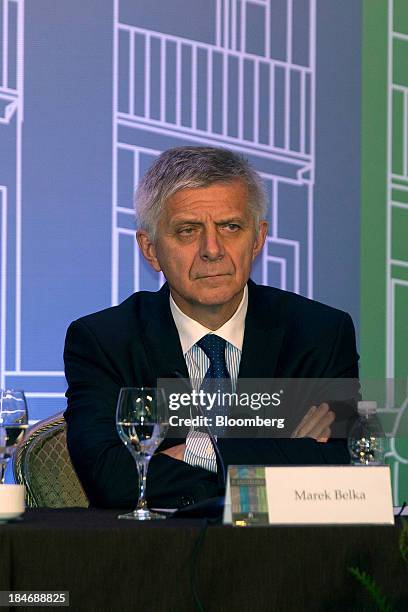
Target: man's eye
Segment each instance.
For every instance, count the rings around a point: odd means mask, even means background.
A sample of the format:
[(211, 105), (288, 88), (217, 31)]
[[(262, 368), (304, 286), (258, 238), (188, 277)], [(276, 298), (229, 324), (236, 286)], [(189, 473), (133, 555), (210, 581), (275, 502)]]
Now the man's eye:
[(183, 227), (185, 228), (180, 228), (178, 231), (179, 235), (186, 236), (191, 235), (194, 231), (195, 228), (193, 227)]
[(228, 223), (230, 224), (226, 224), (222, 227), (224, 228), (229, 232), (235, 232), (239, 230), (240, 228), (240, 226), (238, 224), (234, 223)]

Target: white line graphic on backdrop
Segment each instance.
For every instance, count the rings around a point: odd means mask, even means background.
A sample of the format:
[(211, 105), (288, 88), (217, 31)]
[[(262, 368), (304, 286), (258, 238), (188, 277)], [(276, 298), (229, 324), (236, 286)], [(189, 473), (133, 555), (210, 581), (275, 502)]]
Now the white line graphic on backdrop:
[[(15, 386), (15, 381), (19, 381), (18, 387), (26, 389), (26, 398), (64, 398), (64, 393), (48, 391), (29, 391), (37, 380), (46, 390), (52, 380), (59, 380), (64, 384), (64, 373), (60, 371), (33, 371), (23, 370), (21, 366), (21, 332), (22, 230), (22, 146), (24, 111), (24, 0), (4, 0), (1, 4), (1, 21), (0, 44), (2, 60), (0, 67), (0, 101), (2, 102), (3, 114), (0, 118), (0, 125), (9, 126), (3, 129), (12, 129), (12, 120), (15, 120), (14, 136), (15, 146), (15, 183), (12, 188), (15, 193), (15, 201), (10, 200), (8, 186), (0, 186), (0, 207), (1, 231), (0, 260), (1, 282), (0, 320), (0, 387)], [(14, 334), (7, 325), (7, 313), (14, 311)], [(11, 354), (14, 347), (13, 367), (8, 370), (6, 364), (8, 350)], [(15, 229), (12, 234), (12, 214), (15, 210)], [(10, 271), (14, 269), (13, 279)], [(14, 304), (10, 303), (14, 295)]]
[(1, 293), (0, 300), (0, 388), (5, 388), (6, 350), (6, 285), (7, 263), (7, 188), (4, 186), (0, 186), (0, 210), (1, 236), (0, 251), (0, 276), (1, 284), (0, 289)]
[[(408, 214), (408, 87), (394, 81), (394, 64), (402, 58), (394, 58), (394, 45), (396, 40), (407, 42), (408, 36), (395, 30), (394, 17), (394, 0), (388, 0), (388, 52), (387, 75), (387, 190), (386, 213), (386, 368), (386, 379), (393, 379), (401, 376), (401, 363), (396, 360), (396, 332), (406, 314), (402, 311), (403, 305), (398, 306), (397, 293), (408, 295), (408, 281), (404, 279), (404, 272), (408, 266), (408, 259), (394, 256), (393, 251), (393, 235), (397, 227), (401, 225), (403, 217)], [(384, 412), (393, 412), (398, 408), (398, 416), (391, 434), (395, 436), (391, 439), (390, 452), (386, 455), (393, 461), (394, 476), (393, 480), (394, 498), (398, 503), (401, 470), (406, 470), (405, 466), (408, 462), (408, 458), (401, 455), (398, 439), (400, 435), (398, 428), (407, 419), (408, 396), (399, 404), (401, 399), (395, 397), (395, 389), (393, 385), (387, 385), (387, 404)], [(393, 134), (398, 135), (396, 141)], [(404, 495), (402, 491), (401, 502)], [(394, 110), (399, 107), (400, 111)]]
[[(21, 191), (22, 161), (22, 128), (24, 116), (24, 0), (3, 0), (1, 7), (1, 15), (2, 27), (0, 35), (0, 43), (2, 58), (0, 69), (0, 100), (5, 113), (0, 118), (0, 123), (9, 126), (15, 118), (15, 185), (15, 202), (11, 202), (8, 196), (8, 190), (5, 185), (2, 189), (2, 243), (1, 247), (2, 273), (2, 297), (0, 329), (2, 333), (0, 353), (0, 385), (5, 387), (8, 374), (21, 373), (21, 279), (22, 275), (21, 258), (22, 236), (22, 204)], [(14, 332), (13, 337), (7, 334), (7, 310), (13, 308), (7, 302), (3, 294), (14, 295)], [(8, 257), (8, 253), (13, 251), (12, 246), (14, 240), (14, 291), (9, 291), (8, 270), (8, 264), (12, 261)], [(7, 349), (9, 345), (14, 347), (14, 369), (8, 372), (6, 368)], [(7, 232), (8, 220), (12, 213), (15, 209), (15, 231), (14, 236)]]
[[(136, 119), (143, 123), (170, 127), (196, 134), (209, 134), (223, 142), (237, 142), (245, 146), (252, 144), (270, 153), (274, 150), (305, 161), (310, 161), (310, 147), (306, 147), (305, 143), (308, 133), (304, 106), (300, 110), (300, 100), (291, 99), (291, 79), (296, 76), (302, 84), (302, 91), (311, 84), (313, 73), (311, 68), (292, 63), (263, 58), (253, 54), (227, 50), (211, 45), (165, 34), (161, 34), (140, 28), (119, 23), (118, 28), (119, 32), (127, 35), (129, 43), (129, 83), (127, 100), (122, 102), (121, 107), (118, 111), (118, 119)], [(218, 114), (214, 106), (213, 96), (209, 95), (206, 100), (207, 117), (205, 126), (200, 127), (197, 122), (197, 80), (192, 84), (189, 95), (196, 104), (191, 104), (189, 116), (182, 119), (181, 112), (183, 108), (181, 50), (188, 50), (195, 59), (200, 50), (210, 72), (206, 76), (207, 85), (214, 85), (213, 72), (217, 59), (222, 57), (223, 71), (222, 75), (223, 97), (222, 110), (219, 114), (222, 127), (217, 132), (214, 128), (214, 115)], [(256, 135), (259, 128), (259, 121), (254, 121), (259, 110), (259, 84), (261, 67), (267, 68), (266, 76), (274, 81), (278, 71), (284, 74), (284, 99), (299, 103), (300, 118), (298, 124), (300, 139), (296, 146), (289, 145), (292, 134), (290, 105), (285, 103), (284, 116), (284, 145), (278, 143), (274, 132), (270, 131), (266, 140), (261, 141)], [(151, 40), (160, 41), (161, 58), (167, 58), (166, 50), (175, 46), (177, 57), (175, 73), (176, 81), (176, 90), (172, 100), (176, 109), (176, 117), (172, 120), (167, 117), (165, 104), (161, 103), (159, 116), (153, 116), (149, 72), (162, 73), (161, 63), (153, 66), (146, 60), (151, 52)], [(246, 121), (242, 112), (233, 130), (227, 121), (229, 104), (235, 96), (235, 88), (228, 90), (228, 67), (232, 64), (234, 59), (239, 65), (239, 75), (236, 85), (241, 92), (245, 84), (245, 77), (243, 73), (244, 63), (253, 73), (254, 79), (258, 86), (253, 88), (251, 105), (255, 113), (250, 121)], [(144, 65), (144, 92), (139, 92), (135, 86), (135, 59), (131, 57), (130, 53), (134, 54), (134, 43), (135, 37), (142, 39), (144, 46), (139, 68)], [(198, 71), (197, 61), (190, 61), (190, 69), (194, 77)], [(275, 104), (276, 100), (272, 90), (268, 103)], [(140, 112), (135, 111), (135, 102), (140, 103)], [(169, 102), (169, 95), (166, 91), (165, 101)], [(169, 62), (162, 64), (165, 71)], [(243, 103), (243, 93), (238, 98)], [(231, 135), (234, 130), (239, 136)], [(150, 62), (156, 63), (152, 56)], [(166, 83), (161, 79), (162, 86)]]
[[(396, 281), (392, 266), (408, 267), (408, 260), (393, 257), (392, 251), (393, 237), (393, 217), (395, 209), (407, 210), (408, 206), (403, 194), (408, 192), (408, 87), (394, 82), (393, 73), (394, 62), (393, 49), (395, 40), (408, 40), (407, 36), (394, 30), (393, 17), (393, 0), (389, 0), (388, 7), (388, 84), (387, 139), (387, 200), (386, 229), (387, 233), (386, 242), (386, 284), (387, 288), (386, 339), (387, 348), (386, 371), (387, 378), (394, 378), (396, 374), (395, 363), (395, 285), (407, 286), (403, 279)], [(396, 144), (393, 140), (393, 120), (397, 121), (397, 117), (393, 113), (393, 105), (401, 104), (402, 125), (400, 126), (401, 148), (397, 150)], [(392, 389), (388, 398), (388, 406), (393, 407), (394, 399)], [(399, 192), (402, 199), (398, 201)]]
[[(120, 186), (131, 179), (134, 187), (142, 175), (139, 161), (157, 155), (162, 151), (146, 148), (146, 141), (130, 145), (119, 138), (119, 130), (126, 127), (136, 140), (139, 131), (176, 140), (190, 140), (196, 144), (223, 145), (255, 158), (266, 159), (280, 168), (262, 175), (273, 183), (275, 190), (284, 183), (305, 188), (306, 238), (302, 243), (293, 235), (280, 235), (277, 224), (273, 227), (263, 254), (262, 271), (264, 284), (271, 284), (273, 266), (280, 265), (278, 285), (313, 297), (313, 212), (315, 101), (315, 0), (307, 2), (309, 19), (308, 50), (303, 64), (292, 61), (295, 38), (293, 23), (294, 5), (292, 0), (286, 0), (286, 55), (284, 60), (271, 56), (271, 16), (272, 0), (216, 0), (214, 20), (215, 24), (215, 41), (210, 43), (142, 28), (119, 21), (119, 11), (122, 0), (114, 0), (113, 49), (113, 96), (112, 263), (112, 304), (116, 304), (127, 294), (119, 287), (126, 272), (131, 275), (126, 287), (142, 287), (144, 278), (140, 278), (140, 261), (138, 257), (121, 261), (121, 240), (128, 240), (133, 228), (129, 226), (130, 202), (119, 202)], [(256, 33), (264, 43), (259, 55), (250, 51), (247, 35), (248, 15), (254, 6), (263, 11), (263, 32)], [(119, 156), (125, 145), (134, 157), (132, 176), (120, 166)], [(276, 198), (273, 215), (276, 222), (279, 204)], [(234, 118), (230, 111), (235, 103), (238, 110)], [(276, 115), (279, 104), (283, 118)], [(260, 107), (261, 98), (265, 106), (262, 113)], [(281, 253), (284, 246), (288, 254)]]

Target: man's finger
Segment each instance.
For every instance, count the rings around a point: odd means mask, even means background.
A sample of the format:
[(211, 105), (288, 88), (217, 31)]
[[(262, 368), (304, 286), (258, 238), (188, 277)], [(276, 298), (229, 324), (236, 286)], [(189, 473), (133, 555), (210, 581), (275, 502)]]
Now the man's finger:
[(329, 439), (331, 435), (331, 430), (328, 426), (321, 435), (321, 436), (316, 439), (317, 442), (322, 443), (326, 443)]
[(305, 419), (303, 423), (299, 428), (296, 437), (316, 437), (327, 427), (333, 422), (335, 414), (331, 411), (330, 411), (328, 403), (323, 403), (310, 415)]
[(317, 406), (313, 405), (314, 406), (311, 406), (302, 419), (295, 429), (292, 434), (291, 438), (299, 437), (298, 435), (300, 430), (311, 416), (314, 414), (317, 409)]
[(179, 460), (183, 460), (184, 458), (184, 454), (186, 446), (185, 444), (181, 444), (174, 446), (167, 449), (163, 451), (161, 451), (161, 453), (169, 456), (175, 459)]
[(319, 437), (324, 436), (326, 430), (331, 426), (335, 419), (335, 414), (330, 410), (316, 425), (309, 433), (308, 436), (317, 440)]
[(323, 435), (324, 430), (331, 426), (335, 418), (334, 412), (330, 410), (328, 404), (325, 403), (320, 405), (316, 411), (307, 421), (298, 432), (297, 437), (310, 437), (316, 439)]

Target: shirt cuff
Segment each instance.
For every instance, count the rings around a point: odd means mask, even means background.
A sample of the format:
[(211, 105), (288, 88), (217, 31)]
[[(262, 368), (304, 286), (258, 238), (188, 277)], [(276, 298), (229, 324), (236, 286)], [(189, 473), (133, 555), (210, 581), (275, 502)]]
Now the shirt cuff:
[(209, 435), (203, 432), (195, 431), (193, 430), (188, 433), (186, 440), (186, 446), (183, 459), (187, 463), (193, 466), (202, 468), (215, 473), (217, 472), (216, 455)]

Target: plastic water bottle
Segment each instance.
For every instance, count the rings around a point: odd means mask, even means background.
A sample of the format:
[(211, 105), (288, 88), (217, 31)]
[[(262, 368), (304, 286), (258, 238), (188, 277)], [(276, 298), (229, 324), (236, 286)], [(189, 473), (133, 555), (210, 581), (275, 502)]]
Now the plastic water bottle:
[(385, 457), (385, 434), (377, 415), (377, 403), (373, 401), (360, 401), (358, 404), (358, 419), (355, 423), (350, 431), (348, 445), (352, 465), (365, 465), (370, 466), (383, 465)]

